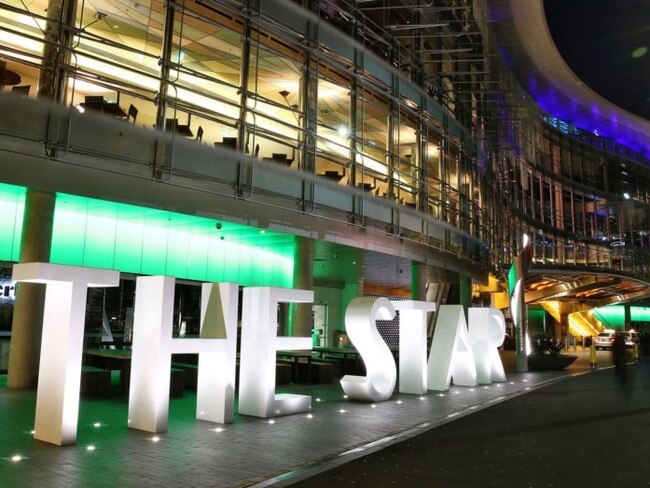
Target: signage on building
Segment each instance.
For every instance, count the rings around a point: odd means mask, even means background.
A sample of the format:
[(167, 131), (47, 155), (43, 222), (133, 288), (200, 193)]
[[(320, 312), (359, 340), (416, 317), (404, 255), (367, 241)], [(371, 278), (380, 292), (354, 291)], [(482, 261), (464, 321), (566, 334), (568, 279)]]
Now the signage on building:
[(15, 299), (15, 290), (16, 282), (11, 280), (0, 280), (0, 302), (8, 301), (13, 302)]
[[(426, 313), (436, 308), (432, 303), (414, 301), (392, 302), (385, 298), (355, 298), (348, 306), (345, 317), (346, 329), (367, 367), (367, 376), (345, 375), (340, 382), (349, 399), (376, 402), (390, 399), (396, 384), (397, 368), (390, 350), (376, 330), (376, 319), (392, 319), (396, 310), (400, 310), (400, 392), (420, 395), (429, 390), (447, 390), (451, 384), (468, 385), (506, 380), (497, 349), (505, 337), (505, 322), (500, 311), (495, 309), (470, 309), (468, 328), (462, 306), (441, 306), (429, 357), (426, 356)], [(128, 427), (155, 433), (167, 431), (171, 366), (171, 355), (175, 353), (199, 353), (196, 418), (221, 423), (233, 422), (236, 361), (236, 327), (238, 304), (238, 285), (234, 283), (203, 283), (202, 288), (200, 338), (172, 338), (174, 278), (162, 276), (137, 277), (128, 415)], [(115, 271), (40, 263), (26, 263), (14, 265), (14, 279), (18, 281), (46, 283), (46, 290), (34, 438), (58, 445), (72, 444), (76, 441), (85, 311), (87, 288), (118, 286), (119, 272)], [(242, 331), (240, 359), (239, 413), (266, 418), (311, 410), (311, 396), (275, 393), (275, 364), (277, 350), (312, 350), (311, 337), (278, 337), (276, 324), (278, 303), (311, 303), (314, 291), (267, 287), (247, 287), (243, 293)]]

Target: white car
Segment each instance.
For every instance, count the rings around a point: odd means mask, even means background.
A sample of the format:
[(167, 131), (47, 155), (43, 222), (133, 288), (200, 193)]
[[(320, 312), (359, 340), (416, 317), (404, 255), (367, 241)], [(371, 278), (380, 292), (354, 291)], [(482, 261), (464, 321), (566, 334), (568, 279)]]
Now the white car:
[(625, 340), (626, 348), (633, 348), (635, 344), (639, 342), (639, 338), (638, 333), (632, 330), (623, 332), (625, 336)]
[[(613, 341), (617, 331), (607, 329), (597, 335), (594, 339), (594, 345), (596, 349), (611, 349)], [(634, 344), (638, 343), (639, 339), (638, 333), (633, 330), (628, 331), (621, 331), (617, 332), (625, 335), (625, 340), (626, 348), (633, 348)]]
[(611, 349), (615, 334), (615, 330), (605, 330), (599, 333), (594, 339), (593, 343), (596, 350), (601, 349)]

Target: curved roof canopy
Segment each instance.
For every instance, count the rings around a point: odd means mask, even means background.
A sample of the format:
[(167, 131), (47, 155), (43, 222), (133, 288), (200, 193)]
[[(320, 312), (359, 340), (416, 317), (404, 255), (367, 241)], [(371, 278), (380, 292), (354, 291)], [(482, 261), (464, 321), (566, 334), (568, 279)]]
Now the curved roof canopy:
[(532, 303), (549, 300), (568, 301), (577, 301), (595, 308), (609, 305), (625, 303), (646, 299), (650, 296), (650, 284), (644, 280), (628, 273), (604, 269), (600, 270), (588, 267), (565, 266), (534, 264), (526, 274), (525, 286), (527, 303)]
[[(582, 129), (613, 140), (650, 158), (650, 121), (625, 110), (609, 101), (586, 85), (572, 70), (561, 55), (551, 35), (546, 18), (543, 0), (489, 0), (490, 19), (497, 27), (496, 31), (505, 61), (541, 108), (557, 117)], [(576, 12), (573, 22), (591, 22), (584, 12)], [(616, 76), (603, 70), (603, 76), (611, 77), (612, 83), (621, 83)], [(626, 90), (623, 83), (618, 89)]]

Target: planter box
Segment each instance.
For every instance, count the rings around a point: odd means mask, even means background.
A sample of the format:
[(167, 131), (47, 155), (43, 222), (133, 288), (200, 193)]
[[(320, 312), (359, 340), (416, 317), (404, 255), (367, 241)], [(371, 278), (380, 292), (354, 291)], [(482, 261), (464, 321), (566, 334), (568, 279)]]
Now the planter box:
[(577, 356), (567, 355), (559, 355), (555, 356), (545, 355), (533, 355), (528, 356), (528, 368), (531, 370), (551, 370), (555, 371), (564, 369), (571, 364), (577, 359)]

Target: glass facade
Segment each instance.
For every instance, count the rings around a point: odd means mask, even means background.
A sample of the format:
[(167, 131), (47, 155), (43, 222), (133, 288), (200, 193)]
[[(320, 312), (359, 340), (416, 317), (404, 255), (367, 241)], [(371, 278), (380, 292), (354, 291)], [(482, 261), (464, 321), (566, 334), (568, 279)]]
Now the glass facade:
[[(177, 138), (194, 139), (197, 144), (221, 147), (322, 177), (429, 216), (442, 224), (443, 234), (434, 242), (425, 234), (406, 237), (464, 257), (500, 277), (515, 255), (520, 234), (532, 235), (534, 263), (603, 267), (648, 276), (650, 263), (648, 163), (642, 156), (540, 111), (497, 55), (496, 41), (480, 2), (456, 1), (426, 10), (407, 8), (357, 8), (342, 2), (229, 1), (131, 2), (60, 3), (75, 13), (60, 57), (43, 61), (47, 4), (41, 0), (30, 2), (11, 0), (0, 7), (1, 58), (18, 72), (34, 97), (47, 71), (62, 76), (64, 104), (81, 111), (101, 111), (149, 129), (170, 131)], [(135, 224), (120, 220), (117, 205), (109, 218), (82, 213), (57, 219), (53, 256), (63, 262), (111, 267), (138, 273), (160, 272), (199, 279), (227, 279), (228, 275), (208, 276), (211, 244), (203, 241), (199, 223), (185, 222), (180, 230), (155, 225), (142, 239), (128, 226), (144, 224), (144, 216)], [(460, 244), (464, 235), (479, 240), (490, 258), (480, 260)], [(161, 161), (157, 178), (173, 172), (173, 159)], [(239, 171), (239, 183), (243, 189), (252, 184), (252, 171)], [(169, 259), (164, 270), (149, 257), (164, 251)], [(101, 249), (104, 242), (115, 242), (109, 254)], [(4, 259), (17, 260), (14, 247)], [(286, 281), (283, 265), (276, 281)], [(83, 241), (85, 252), (71, 250)]]

